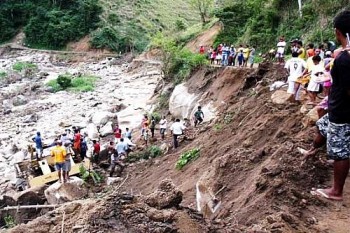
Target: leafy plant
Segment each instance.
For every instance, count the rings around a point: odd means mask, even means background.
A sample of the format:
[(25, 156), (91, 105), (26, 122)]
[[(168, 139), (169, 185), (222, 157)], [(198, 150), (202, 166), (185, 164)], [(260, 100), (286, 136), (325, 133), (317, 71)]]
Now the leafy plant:
[(4, 71), (0, 71), (0, 80), (3, 79), (7, 78), (7, 73)]
[(68, 74), (64, 74), (66, 75), (60, 75), (57, 79), (51, 80), (46, 84), (51, 87), (55, 93), (56, 92), (68, 89), (67, 90), (71, 91), (76, 92), (86, 92), (93, 91), (95, 86), (95, 84), (98, 78), (94, 76), (85, 75), (78, 77), (74, 77)]
[(152, 118), (153, 116), (157, 124), (161, 119), (161, 116), (158, 112), (154, 112), (151, 114)]
[(60, 85), (62, 89), (67, 89), (65, 88), (71, 87), (72, 82), (72, 78), (71, 76), (66, 74), (67, 75), (59, 75), (57, 79), (57, 80), (58, 85)]
[(149, 152), (151, 158), (155, 158), (161, 156), (162, 154), (162, 149), (161, 151), (160, 147), (154, 145), (152, 146), (147, 149)]
[(176, 169), (180, 170), (186, 165), (190, 162), (196, 160), (200, 155), (200, 150), (199, 148), (195, 148), (191, 150), (186, 152), (180, 156), (180, 157), (176, 164)]
[(20, 72), (23, 70), (30, 69), (37, 69), (37, 65), (29, 62), (16, 62), (12, 67), (13, 70)]
[(175, 26), (177, 31), (181, 31), (186, 29), (186, 26), (184, 22), (180, 19), (178, 19), (177, 21), (176, 19)]
[(14, 220), (13, 216), (9, 215), (5, 216), (4, 219), (6, 228), (12, 228), (16, 226), (15, 220)]
[(93, 170), (88, 171), (85, 167), (85, 166), (81, 164), (79, 168), (79, 172), (82, 179), (86, 182), (91, 178), (95, 184), (101, 183), (103, 180), (103, 176), (100, 175), (100, 174)]

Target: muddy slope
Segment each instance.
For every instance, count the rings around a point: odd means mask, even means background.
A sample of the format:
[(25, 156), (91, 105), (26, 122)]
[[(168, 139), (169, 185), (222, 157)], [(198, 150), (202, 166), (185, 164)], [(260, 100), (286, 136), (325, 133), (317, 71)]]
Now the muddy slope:
[[(208, 100), (214, 101), (220, 111), (220, 115), (217, 119), (195, 131), (195, 139), (191, 142), (184, 142), (180, 149), (155, 161), (149, 161), (128, 170), (131, 176), (125, 190), (146, 194), (152, 190), (159, 179), (170, 178), (177, 184), (184, 193), (184, 204), (195, 208), (195, 184), (199, 179), (207, 183), (215, 192), (223, 188), (218, 197), (222, 200), (222, 206), (213, 218), (215, 223), (232, 232), (239, 229), (243, 232), (252, 230), (274, 232), (326, 232), (330, 226), (321, 226), (317, 223), (325, 218), (318, 213), (326, 211), (332, 214), (339, 205), (318, 199), (308, 194), (312, 187), (321, 187), (327, 185), (329, 181), (331, 168), (324, 162), (325, 153), (321, 152), (317, 158), (302, 165), (296, 148), (300, 146), (307, 148), (313, 140), (314, 127), (304, 128), (301, 122), (305, 115), (300, 113), (300, 106), (292, 105), (276, 105), (272, 103), (268, 85), (274, 81), (283, 79), (283, 67), (266, 63), (257, 70), (222, 68), (211, 68), (199, 70), (188, 82), (191, 92), (205, 92)], [(181, 171), (175, 170), (175, 164), (180, 154), (195, 147), (201, 148), (201, 154), (200, 158), (188, 165)], [(347, 219), (350, 213), (346, 209), (340, 216)]]

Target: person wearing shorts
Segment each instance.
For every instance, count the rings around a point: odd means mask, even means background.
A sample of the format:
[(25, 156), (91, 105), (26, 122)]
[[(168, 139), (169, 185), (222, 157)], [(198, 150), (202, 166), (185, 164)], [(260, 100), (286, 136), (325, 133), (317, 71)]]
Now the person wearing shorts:
[(65, 183), (67, 179), (66, 175), (65, 158), (67, 153), (65, 148), (63, 147), (62, 146), (62, 142), (59, 140), (58, 140), (55, 147), (51, 150), (51, 156), (55, 157), (54, 158), (55, 163), (55, 167), (58, 173), (59, 182), (63, 183), (62, 182), (62, 178)]
[(329, 115), (329, 123), (327, 133), (327, 152), (330, 159), (334, 160), (333, 168), (334, 172), (333, 184), (331, 188), (325, 189), (318, 189), (312, 192), (321, 197), (332, 200), (341, 201), (343, 200), (343, 191), (346, 179), (348, 175), (350, 166), (350, 83), (350, 42), (347, 38), (350, 34), (350, 10), (345, 10), (337, 15), (334, 20), (334, 25), (336, 37), (343, 49), (335, 58), (333, 67), (331, 71), (332, 79), (333, 80), (329, 96), (329, 105), (328, 109)]

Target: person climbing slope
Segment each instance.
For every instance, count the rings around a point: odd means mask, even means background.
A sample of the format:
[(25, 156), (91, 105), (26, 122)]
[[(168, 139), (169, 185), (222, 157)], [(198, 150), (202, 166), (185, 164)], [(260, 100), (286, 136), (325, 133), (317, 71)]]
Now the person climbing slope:
[(199, 105), (197, 110), (194, 114), (194, 123), (195, 127), (201, 123), (202, 123), (204, 118), (204, 114), (202, 110), (201, 109), (201, 105), (200, 107)]

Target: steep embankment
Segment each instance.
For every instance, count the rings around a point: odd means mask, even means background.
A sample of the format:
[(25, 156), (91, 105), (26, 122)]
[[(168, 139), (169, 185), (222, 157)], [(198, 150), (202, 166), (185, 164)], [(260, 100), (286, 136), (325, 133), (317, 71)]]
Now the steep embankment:
[[(295, 150), (299, 146), (307, 148), (313, 137), (313, 128), (304, 128), (301, 122), (305, 115), (300, 112), (300, 106), (288, 104), (277, 105), (272, 102), (268, 84), (283, 77), (282, 67), (274, 65), (263, 65), (256, 71), (250, 70), (225, 68), (213, 69), (202, 69), (195, 73), (187, 83), (190, 91), (205, 96), (208, 101), (213, 101), (219, 113), (216, 119), (194, 131), (194, 140), (182, 142), (181, 148), (159, 159), (141, 164), (127, 170), (131, 177), (128, 180), (125, 191), (146, 194), (155, 188), (159, 180), (170, 177), (184, 193), (184, 204), (194, 207), (195, 199), (195, 184), (200, 179), (213, 189), (214, 193), (222, 189), (218, 196), (222, 203), (220, 209), (213, 216), (215, 226), (239, 232), (255, 231), (283, 232), (346, 232), (350, 225), (344, 220), (350, 216), (349, 211), (344, 207), (350, 203), (346, 199), (343, 206), (331, 202), (320, 200), (310, 195), (310, 190), (314, 187), (326, 186), (329, 179), (331, 170), (324, 161), (325, 153), (301, 166), (300, 154)], [(175, 164), (180, 154), (196, 147), (201, 148), (200, 158), (188, 165), (181, 171), (175, 170)], [(337, 212), (337, 217), (324, 218), (326, 216), (333, 216)], [(256, 80), (260, 80), (257, 86)], [(346, 195), (350, 193), (348, 188)]]

